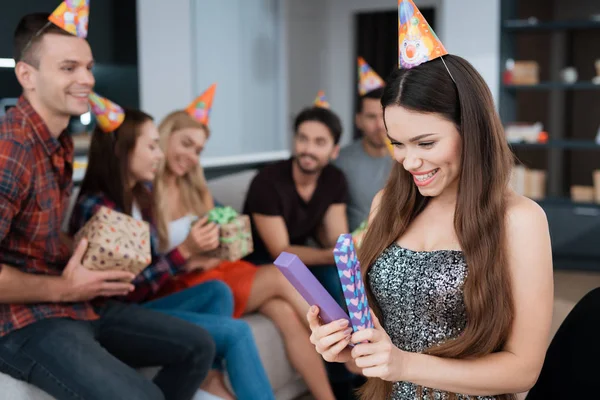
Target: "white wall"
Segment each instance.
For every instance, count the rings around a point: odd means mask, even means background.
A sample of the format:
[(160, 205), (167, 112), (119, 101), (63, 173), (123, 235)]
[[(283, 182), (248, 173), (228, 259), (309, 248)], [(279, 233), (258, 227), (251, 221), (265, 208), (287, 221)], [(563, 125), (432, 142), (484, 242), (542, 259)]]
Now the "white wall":
[(155, 117), (158, 122), (169, 113), (178, 107), (183, 108), (193, 100), (195, 92), (193, 85), (192, 20), (190, 16), (192, 9), (190, 0), (137, 0), (138, 50), (138, 65), (140, 85), (140, 107)]
[(213, 82), (218, 82), (210, 122), (212, 135), (203, 154), (203, 165), (223, 165), (287, 157), (290, 139), (284, 133), (289, 130), (287, 124), (287, 60), (285, 50), (286, 32), (284, 26), (285, 3), (279, 0), (168, 0), (138, 0), (138, 32), (140, 88), (141, 107), (159, 120), (175, 109), (184, 108)]
[[(289, 68), (290, 112), (296, 113), (311, 101), (308, 90), (318, 86), (326, 90), (332, 109), (337, 112), (342, 120), (344, 128), (343, 144), (350, 142), (354, 115), (353, 99), (355, 88), (353, 84), (356, 71), (356, 62), (354, 52), (354, 34), (353, 17), (355, 13), (372, 11), (397, 10), (397, 0), (306, 0), (299, 2), (287, 0), (294, 3), (294, 8), (298, 13), (288, 13), (289, 51), (295, 61), (294, 69)], [(474, 64), (486, 80), (496, 99), (498, 90), (499, 38), (499, 0), (414, 0), (418, 7), (436, 7), (436, 32), (449, 52), (464, 57)], [(469, 21), (469, 29), (465, 29), (465, 21)]]
[(448, 52), (465, 58), (473, 64), (487, 82), (497, 103), (499, 94), (500, 74), (500, 0), (447, 0), (442, 9), (443, 30), (441, 38)]
[[(328, 12), (330, 0), (283, 0), (286, 5), (286, 21), (287, 41), (286, 50), (288, 82), (288, 98), (289, 110), (288, 121), (293, 121), (294, 116), (303, 108), (312, 104), (319, 90), (325, 90), (328, 98), (330, 93), (330, 82), (326, 73), (329, 55), (327, 54), (328, 50), (324, 43), (328, 34)], [(290, 137), (292, 132), (288, 131)]]

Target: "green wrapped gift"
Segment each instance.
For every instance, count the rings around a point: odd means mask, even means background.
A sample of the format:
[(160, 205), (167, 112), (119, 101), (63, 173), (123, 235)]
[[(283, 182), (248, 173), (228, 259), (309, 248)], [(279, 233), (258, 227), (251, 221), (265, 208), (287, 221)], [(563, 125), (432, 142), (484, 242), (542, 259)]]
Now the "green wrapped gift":
[(357, 228), (352, 232), (352, 236), (354, 243), (355, 247), (358, 248), (361, 246), (363, 237), (366, 232), (367, 224), (367, 219), (360, 224), (358, 228)]
[(225, 207), (216, 207), (209, 211), (207, 215), (209, 221), (219, 225), (220, 229), (219, 246), (217, 249), (202, 254), (212, 258), (217, 258), (231, 261), (235, 261), (239, 260), (253, 252), (253, 244), (250, 219), (248, 215), (240, 215), (231, 207), (227, 206)]

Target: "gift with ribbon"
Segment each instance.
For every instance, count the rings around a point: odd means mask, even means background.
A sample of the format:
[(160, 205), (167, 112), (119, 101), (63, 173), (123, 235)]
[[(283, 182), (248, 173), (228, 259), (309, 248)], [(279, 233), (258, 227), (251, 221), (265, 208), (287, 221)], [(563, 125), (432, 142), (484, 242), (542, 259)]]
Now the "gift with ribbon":
[(220, 226), (219, 247), (216, 249), (202, 254), (208, 257), (234, 261), (239, 260), (253, 252), (253, 243), (249, 216), (239, 214), (231, 207), (227, 206), (225, 207), (216, 207), (209, 211), (207, 215), (208, 221), (216, 224)]
[(367, 224), (367, 220), (364, 220), (352, 233), (352, 238), (354, 245), (357, 249), (359, 249), (362, 243), (364, 236), (366, 232)]
[(364, 286), (359, 263), (351, 234), (341, 234), (334, 249), (334, 258), (338, 269), (338, 273), (345, 298), (349, 314), (354, 332), (368, 328), (373, 328), (373, 323)]
[(86, 268), (99, 271), (108, 270), (121, 270), (130, 272), (137, 275), (151, 263), (150, 230), (148, 222), (139, 221), (127, 215), (102, 206), (94, 215), (74, 236), (77, 243), (84, 237), (88, 240), (88, 247), (82, 259), (82, 265)]

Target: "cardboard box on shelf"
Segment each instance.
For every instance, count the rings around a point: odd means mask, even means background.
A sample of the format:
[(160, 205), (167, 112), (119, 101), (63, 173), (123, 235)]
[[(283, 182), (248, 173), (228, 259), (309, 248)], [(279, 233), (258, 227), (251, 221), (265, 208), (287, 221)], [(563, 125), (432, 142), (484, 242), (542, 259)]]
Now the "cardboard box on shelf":
[(539, 83), (539, 66), (537, 62), (533, 61), (515, 61), (514, 66), (512, 70), (512, 74), (511, 83), (514, 85), (534, 85)]
[(570, 188), (571, 200), (575, 202), (583, 202), (590, 203), (594, 202), (594, 186), (572, 185)]
[(513, 189), (517, 193), (535, 200), (541, 200), (545, 198), (546, 194), (546, 171), (540, 170), (529, 169), (522, 165), (517, 165), (513, 167), (510, 184)]

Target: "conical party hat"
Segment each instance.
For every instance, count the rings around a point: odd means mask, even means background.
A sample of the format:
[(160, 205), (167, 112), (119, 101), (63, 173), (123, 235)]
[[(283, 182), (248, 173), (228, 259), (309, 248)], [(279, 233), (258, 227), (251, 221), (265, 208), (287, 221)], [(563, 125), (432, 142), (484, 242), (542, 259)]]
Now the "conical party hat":
[(109, 133), (114, 131), (123, 123), (125, 116), (124, 110), (117, 104), (93, 92), (89, 97), (89, 101), (92, 113), (95, 115), (98, 126), (104, 132)]
[(216, 88), (216, 83), (213, 83), (206, 91), (199, 96), (187, 107), (185, 111), (200, 122), (207, 126), (208, 126), (214, 97)]
[(64, 0), (54, 11), (49, 17), (49, 21), (66, 31), (81, 38), (86, 38), (88, 33), (89, 9), (89, 0)]
[(324, 90), (320, 90), (317, 95), (313, 103), (314, 106), (316, 107), (328, 109), (330, 108), (330, 105), (326, 98)]
[(398, 0), (398, 11), (399, 31), (398, 35), (399, 51), (399, 67), (408, 69), (419, 65), (423, 63), (448, 54), (445, 48), (439, 39), (412, 0)]
[(359, 94), (362, 96), (371, 91), (384, 87), (385, 83), (381, 77), (370, 67), (362, 57), (358, 57), (358, 75), (359, 81), (358, 86)]

